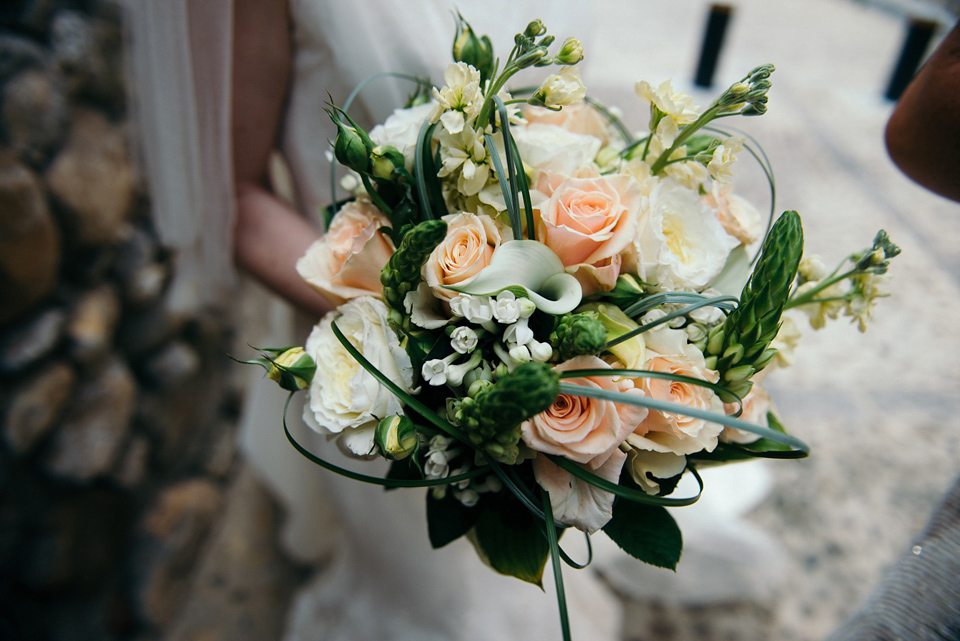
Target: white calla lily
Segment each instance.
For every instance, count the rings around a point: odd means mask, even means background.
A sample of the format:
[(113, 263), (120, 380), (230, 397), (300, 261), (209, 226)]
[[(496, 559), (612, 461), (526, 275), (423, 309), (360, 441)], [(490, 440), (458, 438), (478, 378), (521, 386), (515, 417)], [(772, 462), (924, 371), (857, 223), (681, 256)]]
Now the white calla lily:
[(553, 315), (563, 314), (571, 311), (579, 305), (583, 296), (580, 284), (574, 276), (566, 272), (558, 256), (546, 246), (536, 241), (528, 240), (512, 240), (504, 243), (496, 249), (488, 266), (471, 278), (450, 289), (463, 293), (475, 295), (494, 296), (507, 289), (531, 299), (538, 309)]

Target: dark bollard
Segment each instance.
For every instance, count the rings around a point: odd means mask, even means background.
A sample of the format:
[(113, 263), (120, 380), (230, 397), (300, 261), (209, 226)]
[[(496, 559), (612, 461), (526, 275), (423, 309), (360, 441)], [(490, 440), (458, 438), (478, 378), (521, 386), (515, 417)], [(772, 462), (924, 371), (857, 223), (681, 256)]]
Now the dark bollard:
[(921, 64), (931, 40), (937, 29), (938, 24), (931, 20), (916, 18), (912, 18), (909, 23), (906, 37), (897, 63), (895, 67), (884, 96), (890, 100), (898, 100), (901, 95)]
[(722, 47), (728, 25), (733, 12), (733, 7), (725, 4), (712, 4), (710, 7), (702, 46), (694, 81), (695, 85), (705, 88), (712, 87), (713, 77), (720, 51)]

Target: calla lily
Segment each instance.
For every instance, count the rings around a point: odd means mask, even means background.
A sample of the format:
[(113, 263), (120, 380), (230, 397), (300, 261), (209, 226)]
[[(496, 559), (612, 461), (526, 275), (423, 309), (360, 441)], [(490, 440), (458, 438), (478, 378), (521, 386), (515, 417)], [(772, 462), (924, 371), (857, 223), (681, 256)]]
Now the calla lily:
[(504, 243), (496, 249), (488, 266), (469, 279), (456, 286), (446, 286), (458, 292), (481, 296), (495, 296), (502, 291), (509, 290), (518, 296), (528, 297), (540, 310), (553, 315), (559, 315), (572, 311), (581, 303), (582, 291), (580, 284), (575, 277), (567, 273), (561, 261), (553, 251), (541, 243), (530, 240), (511, 240)]

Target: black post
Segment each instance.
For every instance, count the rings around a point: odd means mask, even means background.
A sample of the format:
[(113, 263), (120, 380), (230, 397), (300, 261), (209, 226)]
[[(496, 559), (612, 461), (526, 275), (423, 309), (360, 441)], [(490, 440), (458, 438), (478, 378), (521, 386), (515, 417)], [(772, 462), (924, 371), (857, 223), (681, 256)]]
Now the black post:
[(732, 5), (720, 4), (712, 4), (710, 7), (698, 64), (694, 80), (694, 84), (700, 87), (708, 88), (712, 86), (713, 76), (733, 9)]
[(930, 20), (918, 18), (913, 18), (909, 21), (907, 33), (901, 52), (885, 93), (885, 97), (895, 101), (899, 98), (918, 69), (925, 55), (931, 40), (937, 29), (938, 24)]

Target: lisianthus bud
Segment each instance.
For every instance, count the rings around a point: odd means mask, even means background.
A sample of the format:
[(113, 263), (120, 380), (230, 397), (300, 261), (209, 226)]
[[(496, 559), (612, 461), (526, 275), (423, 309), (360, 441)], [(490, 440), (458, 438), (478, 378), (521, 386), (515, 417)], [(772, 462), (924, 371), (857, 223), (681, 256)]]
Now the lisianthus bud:
[(465, 62), (479, 71), (481, 76), (481, 85), (493, 71), (494, 59), (492, 44), (488, 36), (478, 37), (467, 22), (459, 15), (457, 33), (453, 45), (453, 57), (455, 62)]
[(622, 309), (627, 308), (634, 303), (645, 294), (642, 283), (635, 275), (627, 273), (619, 276), (613, 289), (603, 295), (604, 300), (608, 300)]
[(574, 65), (580, 62), (583, 58), (583, 47), (579, 40), (571, 37), (566, 39), (555, 59), (558, 64), (569, 65)]
[(415, 425), (407, 416), (395, 415), (381, 420), (376, 427), (374, 438), (374, 442), (381, 455), (390, 460), (401, 460), (406, 458), (416, 451), (419, 445), (419, 439)]
[(298, 391), (306, 388), (312, 380), (316, 369), (316, 363), (310, 356), (305, 353), (302, 347), (293, 347), (283, 352), (273, 360), (267, 373), (268, 378), (276, 382), (284, 389), (291, 391)]
[(404, 169), (404, 157), (402, 153), (394, 147), (390, 146), (377, 146), (370, 152), (370, 159), (372, 167), (372, 172), (375, 177), (387, 180), (395, 180), (394, 169)]
[(354, 127), (346, 125), (339, 121), (335, 121), (338, 131), (337, 137), (334, 143), (334, 151), (337, 161), (348, 168), (365, 174), (369, 168), (371, 150), (367, 148), (362, 138)]

